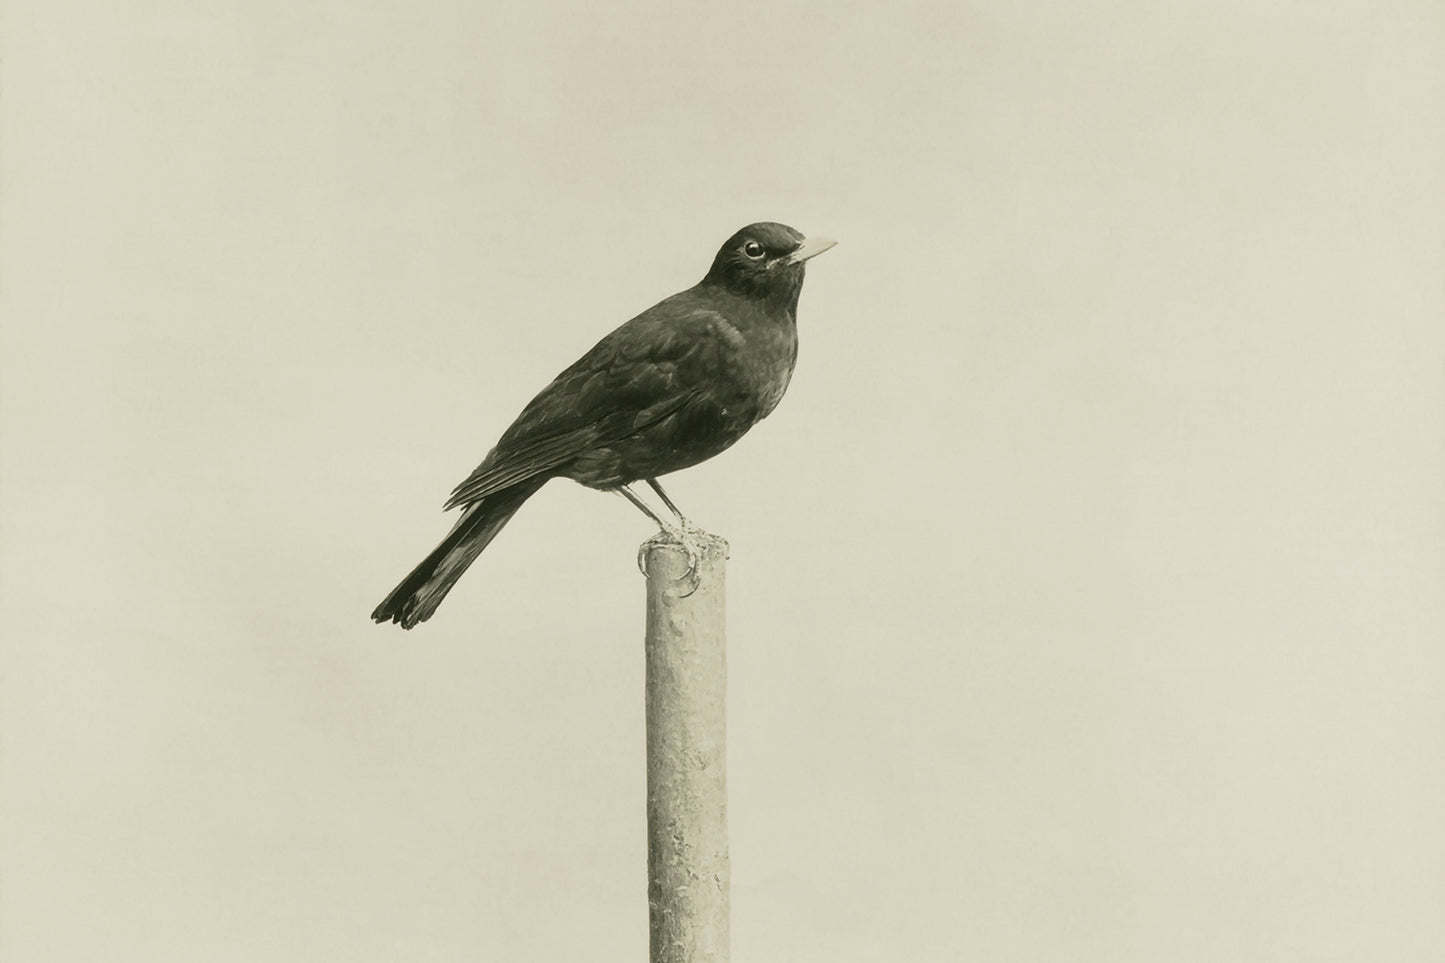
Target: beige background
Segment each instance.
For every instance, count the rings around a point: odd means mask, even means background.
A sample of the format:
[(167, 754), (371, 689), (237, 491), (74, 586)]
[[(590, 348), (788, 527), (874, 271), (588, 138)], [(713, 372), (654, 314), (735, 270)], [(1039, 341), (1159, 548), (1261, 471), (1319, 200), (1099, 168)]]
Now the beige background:
[(1445, 960), (1445, 366), (1444, 15), (1438, 2), (1271, 2), (547, 4), (20, 0), (7, 5), (3, 30), (3, 331), (0, 410), (4, 667), (0, 954), (5, 961), (642, 960), (645, 952), (640, 583), (632, 557), (649, 524), (620, 500), (557, 482), (532, 501), (427, 625), (410, 634), (369, 624), (366, 613), (446, 529), (438, 506), (532, 394), (606, 330), (700, 276), (721, 240), (747, 221), (772, 218), (842, 242), (809, 268), (798, 375), (780, 411), (735, 450), (671, 484), (692, 515), (729, 538), (735, 960), (1433, 961)]

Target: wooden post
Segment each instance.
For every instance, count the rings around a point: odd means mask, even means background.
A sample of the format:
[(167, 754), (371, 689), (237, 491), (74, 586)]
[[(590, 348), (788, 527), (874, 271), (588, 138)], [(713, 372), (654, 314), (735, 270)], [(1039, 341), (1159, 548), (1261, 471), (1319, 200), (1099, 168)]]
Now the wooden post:
[(724, 580), (728, 543), (717, 537), (700, 533), (701, 557), (696, 572), (689, 576), (686, 550), (663, 535), (642, 545), (647, 580), (646, 673), (647, 791), (650, 938), (650, 963), (727, 963), (729, 956), (729, 859), (726, 817), (726, 777)]

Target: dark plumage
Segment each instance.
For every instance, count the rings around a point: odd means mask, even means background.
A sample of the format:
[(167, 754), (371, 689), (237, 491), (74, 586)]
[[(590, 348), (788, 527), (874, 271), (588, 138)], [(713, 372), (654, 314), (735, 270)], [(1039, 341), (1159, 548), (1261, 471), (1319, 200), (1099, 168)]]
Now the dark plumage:
[(529, 403), (474, 472), (454, 490), (445, 508), (463, 507), (463, 514), (447, 537), (371, 614), (377, 622), (394, 621), (409, 629), (429, 617), (458, 578), (528, 498), (553, 477), (567, 477), (594, 489), (618, 490), (637, 500), (624, 486), (687, 468), (726, 450), (777, 405), (789, 383), (797, 355), (796, 311), (807, 259), (833, 246), (832, 241), (809, 241), (792, 227), (760, 222), (740, 230), (723, 244), (702, 282), (663, 301), (617, 328), (557, 377)]

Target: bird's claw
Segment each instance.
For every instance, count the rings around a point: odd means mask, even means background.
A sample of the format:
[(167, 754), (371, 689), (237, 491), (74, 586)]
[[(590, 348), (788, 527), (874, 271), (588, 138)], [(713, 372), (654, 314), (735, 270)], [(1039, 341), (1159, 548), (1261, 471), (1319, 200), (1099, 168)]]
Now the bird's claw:
[(707, 535), (702, 529), (685, 520), (682, 528), (667, 527), (660, 531), (640, 546), (637, 558), (638, 570), (646, 577), (651, 578), (647, 565), (647, 557), (653, 547), (659, 545), (675, 545), (683, 549), (689, 566), (677, 580), (686, 582), (686, 590), (678, 596), (685, 598), (695, 593), (700, 584), (700, 571), (703, 553), (702, 539)]

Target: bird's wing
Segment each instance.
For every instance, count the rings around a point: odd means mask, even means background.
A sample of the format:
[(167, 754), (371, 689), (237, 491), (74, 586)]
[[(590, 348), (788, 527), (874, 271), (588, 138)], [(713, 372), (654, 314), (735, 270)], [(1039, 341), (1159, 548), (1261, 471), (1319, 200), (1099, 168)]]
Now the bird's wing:
[(478, 468), (454, 490), (445, 508), (472, 503), (519, 482), (553, 470), (594, 447), (624, 438), (684, 407), (695, 398), (700, 387), (697, 373), (714, 370), (721, 364), (719, 326), (728, 322), (713, 311), (676, 302), (682, 295), (662, 303), (616, 329), (545, 388), (527, 406)]

